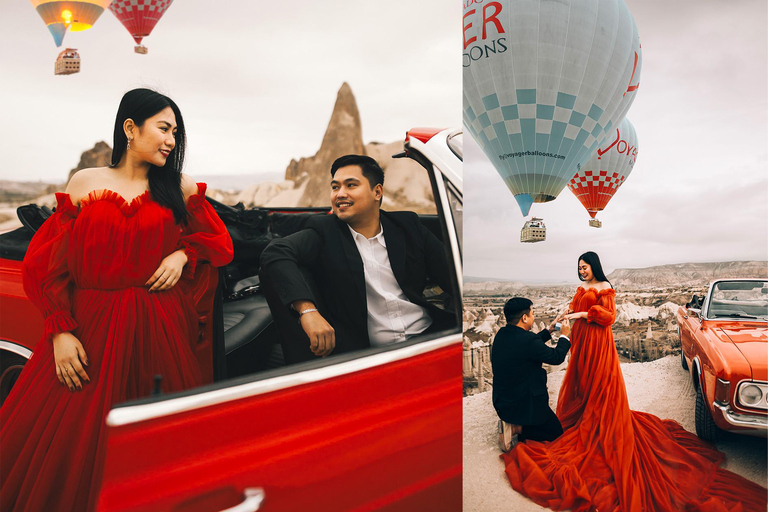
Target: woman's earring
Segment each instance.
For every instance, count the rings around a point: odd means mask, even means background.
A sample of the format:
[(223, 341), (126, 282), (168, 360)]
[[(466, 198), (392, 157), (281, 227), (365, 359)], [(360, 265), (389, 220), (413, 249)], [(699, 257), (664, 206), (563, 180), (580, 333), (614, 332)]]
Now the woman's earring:
[(127, 150), (130, 150), (130, 144), (132, 139), (130, 138), (128, 138), (127, 141)]

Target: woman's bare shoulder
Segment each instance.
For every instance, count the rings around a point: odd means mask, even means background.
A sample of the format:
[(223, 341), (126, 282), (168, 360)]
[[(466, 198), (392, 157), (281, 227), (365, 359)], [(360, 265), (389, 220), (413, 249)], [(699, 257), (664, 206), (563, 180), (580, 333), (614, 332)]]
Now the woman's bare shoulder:
[(194, 194), (198, 193), (198, 188), (197, 184), (194, 179), (187, 175), (183, 173), (181, 175), (181, 186), (182, 192), (184, 196), (185, 201), (189, 199)]
[(610, 283), (606, 281), (602, 281), (595, 284), (594, 287), (596, 290), (601, 291), (609, 289), (613, 288), (612, 287)]
[(65, 191), (70, 197), (75, 204), (90, 191), (101, 188), (105, 188), (104, 184), (108, 182), (110, 169), (107, 167), (97, 167), (95, 168), (88, 168), (77, 171), (71, 178), (67, 186)]

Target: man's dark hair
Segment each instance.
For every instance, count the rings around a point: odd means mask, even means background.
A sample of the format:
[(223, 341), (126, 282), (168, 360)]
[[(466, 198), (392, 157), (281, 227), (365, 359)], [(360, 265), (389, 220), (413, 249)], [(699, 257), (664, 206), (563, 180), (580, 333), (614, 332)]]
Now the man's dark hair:
[(508, 325), (516, 325), (521, 319), (524, 314), (530, 314), (531, 307), (533, 303), (530, 299), (519, 297), (515, 297), (508, 300), (504, 307), (504, 312), (506, 319)]
[(383, 186), (384, 178), (384, 172), (378, 163), (372, 158), (367, 156), (350, 154), (340, 157), (333, 162), (330, 172), (332, 177), (335, 176), (336, 171), (340, 168), (352, 165), (356, 165), (360, 167), (364, 176), (369, 182), (372, 190), (378, 183)]

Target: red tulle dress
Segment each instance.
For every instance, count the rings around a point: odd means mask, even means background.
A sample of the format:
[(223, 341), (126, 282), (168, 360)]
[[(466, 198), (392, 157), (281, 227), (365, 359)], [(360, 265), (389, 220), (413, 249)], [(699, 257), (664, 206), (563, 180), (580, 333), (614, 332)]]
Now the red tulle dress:
[[(151, 395), (154, 375), (163, 375), (162, 390), (169, 393), (201, 384), (201, 372), (192, 348), (198, 336), (198, 316), (191, 298), (197, 284), (194, 269), (204, 261), (220, 267), (233, 259), (232, 242), (223, 223), (205, 199), (206, 185), (200, 182), (197, 193), (188, 200), (189, 223), (182, 228), (175, 223), (172, 211), (151, 200), (149, 191), (129, 202), (110, 190), (92, 192), (76, 207), (67, 194), (57, 194), (58, 209), (42, 226), (31, 240), (23, 265), (24, 288), (31, 301), (44, 313), (45, 333), (0, 411), (0, 511), (86, 511), (94, 508), (98, 494), (105, 438), (105, 417), (113, 404)], [(81, 341), (90, 363), (86, 368), (90, 380), (81, 391), (72, 392), (57, 380), (51, 338), (53, 334), (69, 330)], [(163, 258), (182, 247), (189, 258), (179, 282), (171, 290), (149, 293), (145, 283), (155, 271)]]
[(765, 488), (719, 467), (725, 456), (711, 445), (685, 430), (674, 420), (662, 420), (650, 414), (630, 410), (611, 327), (615, 319), (615, 291), (611, 289), (601, 291), (579, 288), (571, 304), (572, 311), (589, 313), (587, 319), (576, 320), (572, 327), (571, 355), (559, 395), (557, 413), (565, 433), (553, 442), (526, 441), (502, 456), (512, 487), (538, 504), (555, 510), (656, 512), (671, 511), (766, 511), (767, 492)]

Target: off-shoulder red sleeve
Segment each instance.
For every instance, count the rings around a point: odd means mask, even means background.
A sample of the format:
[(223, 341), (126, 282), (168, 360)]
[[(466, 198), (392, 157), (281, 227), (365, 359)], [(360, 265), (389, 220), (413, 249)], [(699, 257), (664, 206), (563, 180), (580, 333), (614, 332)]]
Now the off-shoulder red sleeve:
[(68, 246), (72, 228), (78, 210), (71, 202), (70, 195), (59, 193), (55, 195), (58, 202), (57, 211), (47, 219), (33, 237), (28, 247), (22, 266), (22, 275), (24, 290), (31, 302), (42, 312), (44, 319), (44, 338), (50, 341), (53, 335), (62, 332), (72, 331), (78, 326), (71, 313), (71, 300), (72, 284), (67, 263)]
[(615, 320), (616, 315), (615, 296), (615, 292), (612, 288), (598, 292), (598, 303), (589, 308), (587, 315), (587, 321), (596, 323), (602, 326), (610, 326)]
[(188, 259), (182, 277), (189, 279), (193, 277), (198, 263), (205, 261), (216, 267), (224, 266), (233, 260), (233, 247), (231, 238), (224, 224), (206, 199), (205, 194), (207, 187), (206, 183), (198, 183), (198, 192), (189, 198), (187, 208), (189, 214), (187, 225), (183, 227), (179, 244), (179, 248), (184, 248)]

